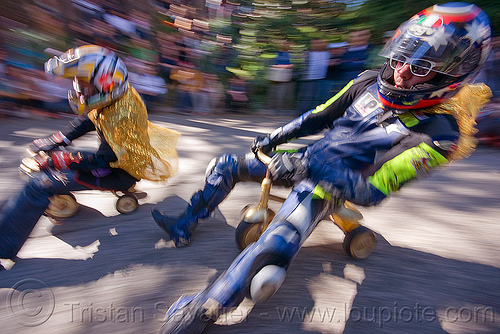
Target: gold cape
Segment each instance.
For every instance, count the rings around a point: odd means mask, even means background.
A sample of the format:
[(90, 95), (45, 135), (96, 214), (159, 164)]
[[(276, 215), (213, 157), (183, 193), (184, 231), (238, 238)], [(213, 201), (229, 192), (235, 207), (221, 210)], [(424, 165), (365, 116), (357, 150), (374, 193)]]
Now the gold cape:
[(89, 112), (89, 118), (102, 133), (116, 155), (118, 160), (109, 164), (115, 168), (121, 168), (137, 179), (146, 179), (152, 181), (165, 181), (177, 172), (178, 158), (176, 146), (180, 133), (154, 124), (148, 121), (148, 116), (146, 106), (135, 89), (130, 85), (125, 94), (114, 103), (109, 106), (99, 110), (95, 109)]
[(475, 119), (477, 114), (489, 101), (492, 95), (491, 90), (487, 85), (482, 83), (478, 84), (467, 84), (453, 97), (448, 101), (426, 109), (421, 111), (428, 113), (445, 114), (453, 115), (457, 122), (459, 127), (460, 136), (457, 149), (449, 156), (449, 161), (459, 160), (468, 157), (474, 150), (477, 144), (477, 139), (474, 137), (477, 132)]

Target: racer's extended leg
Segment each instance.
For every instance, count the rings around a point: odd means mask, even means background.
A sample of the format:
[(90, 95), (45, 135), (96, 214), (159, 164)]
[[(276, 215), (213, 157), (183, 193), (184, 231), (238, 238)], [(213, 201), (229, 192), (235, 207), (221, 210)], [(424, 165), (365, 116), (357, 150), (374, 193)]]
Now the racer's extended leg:
[(207, 172), (206, 182), (203, 189), (193, 194), (185, 211), (181, 216), (175, 217), (162, 212), (155, 208), (152, 211), (152, 215), (157, 224), (169, 234), (177, 247), (188, 246), (191, 236), (200, 219), (206, 218), (227, 196), (238, 181), (252, 181), (261, 182), (265, 176), (266, 170), (266, 166), (252, 155), (240, 156), (229, 154), (225, 154), (220, 157), (213, 168)]
[(35, 178), (31, 178), (20, 193), (16, 196), (10, 198), (0, 212), (0, 258), (9, 259), (14, 259), (25, 242), (41, 216), (44, 212), (50, 203), (49, 198), (56, 194), (66, 194), (70, 191), (88, 189), (74, 181), (73, 172), (65, 172), (63, 179), (56, 178), (49, 172), (36, 173)]
[(199, 334), (210, 322), (215, 321), (218, 316), (239, 305), (245, 296), (250, 296), (255, 302), (261, 302), (273, 295), (282, 283), (286, 270), (302, 245), (317, 224), (330, 209), (330, 197), (308, 181), (303, 181), (295, 187), (267, 229), (257, 242), (250, 245), (236, 258), (228, 269), (212, 284), (193, 297), (184, 296), (171, 306), (167, 314), (167, 320), (160, 333), (181, 333), (181, 328), (197, 329)]

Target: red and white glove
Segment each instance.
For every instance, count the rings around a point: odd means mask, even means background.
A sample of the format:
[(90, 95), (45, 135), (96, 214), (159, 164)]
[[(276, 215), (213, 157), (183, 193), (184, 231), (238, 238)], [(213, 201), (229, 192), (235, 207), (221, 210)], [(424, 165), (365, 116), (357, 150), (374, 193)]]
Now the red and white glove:
[(62, 151), (58, 151), (51, 154), (50, 157), (53, 167), (59, 170), (70, 170), (70, 165), (74, 163), (78, 164), (82, 159), (81, 155), (78, 153), (74, 154), (70, 152)]
[(52, 167), (52, 158), (43, 152), (34, 156), (33, 158), (36, 162), (37, 163), (40, 170), (42, 170)]
[(72, 142), (60, 131), (55, 133), (48, 137), (36, 139), (32, 142), (29, 148), (35, 153), (42, 151), (50, 151), (60, 146), (67, 146)]

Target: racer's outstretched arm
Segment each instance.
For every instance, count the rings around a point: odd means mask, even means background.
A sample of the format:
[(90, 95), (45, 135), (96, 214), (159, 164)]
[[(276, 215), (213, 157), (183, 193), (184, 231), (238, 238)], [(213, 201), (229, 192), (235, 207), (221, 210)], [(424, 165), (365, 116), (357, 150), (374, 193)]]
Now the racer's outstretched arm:
[(57, 148), (57, 147), (70, 145), (73, 140), (91, 131), (95, 130), (95, 126), (86, 115), (84, 116), (80, 116), (71, 121), (69, 126), (65, 129), (57, 132), (47, 137), (35, 139), (30, 145), (30, 149), (34, 152), (46, 151), (47, 152)]
[(86, 172), (92, 172), (93, 170), (106, 169), (110, 169), (110, 162), (117, 161), (116, 155), (112, 152), (114, 151), (100, 152), (104, 154), (87, 152), (79, 152), (58, 151), (51, 153), (50, 157), (55, 168), (61, 170), (80, 170)]
[(64, 136), (70, 141), (80, 137), (91, 131), (97, 130), (96, 129), (94, 124), (87, 115), (80, 115), (72, 120), (67, 128), (61, 131)]
[[(58, 151), (51, 153), (50, 157), (52, 161), (50, 163), (56, 168), (62, 170), (81, 170), (86, 172), (90, 172), (94, 170), (110, 168), (110, 162), (116, 161), (117, 158), (111, 147), (105, 141), (101, 141), (101, 146), (98, 152), (74, 152)], [(70, 123), (68, 127), (58, 133), (64, 139), (63, 143), (67, 145), (68, 144), (75, 139), (80, 137), (91, 131), (97, 130), (94, 124), (87, 115), (82, 115), (73, 119)], [(61, 145), (55, 145), (51, 148), (55, 148)], [(39, 150), (46, 150), (42, 148)]]
[(286, 125), (278, 128), (268, 135), (264, 137), (258, 137), (252, 148), (253, 152), (261, 147), (265, 153), (269, 152), (277, 146), (294, 139), (318, 133), (326, 128), (331, 127), (334, 120), (342, 116), (358, 95), (365, 90), (365, 88), (375, 82), (378, 72), (374, 71), (366, 71), (350, 82), (340, 91), (334, 96), (324, 103), (306, 112)]

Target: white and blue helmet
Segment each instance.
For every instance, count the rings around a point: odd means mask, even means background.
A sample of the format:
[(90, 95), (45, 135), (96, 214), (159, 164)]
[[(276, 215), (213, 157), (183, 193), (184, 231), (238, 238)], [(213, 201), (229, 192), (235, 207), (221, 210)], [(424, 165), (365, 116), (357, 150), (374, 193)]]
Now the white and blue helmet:
[(115, 53), (108, 49), (97, 45), (85, 45), (80, 47), (68, 50), (60, 56), (56, 56), (48, 60), (45, 64), (45, 72), (61, 77), (78, 79), (91, 84), (96, 88), (97, 93), (88, 97), (78, 96), (72, 91), (68, 92), (68, 98), (70, 105), (74, 111), (80, 114), (96, 109), (102, 108), (110, 104), (123, 95), (128, 90), (128, 71), (123, 61), (117, 57)]

